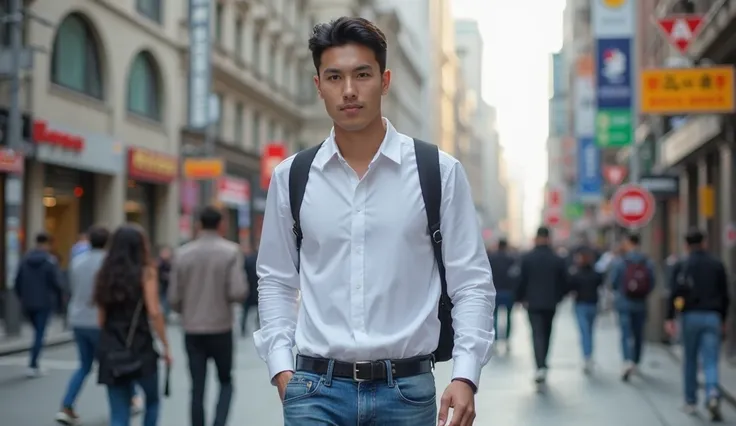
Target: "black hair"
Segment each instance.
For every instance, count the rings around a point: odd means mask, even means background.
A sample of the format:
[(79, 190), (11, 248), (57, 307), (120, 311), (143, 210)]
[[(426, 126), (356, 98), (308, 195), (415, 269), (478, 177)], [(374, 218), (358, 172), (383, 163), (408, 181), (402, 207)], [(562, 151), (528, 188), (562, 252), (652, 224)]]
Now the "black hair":
[(144, 274), (150, 264), (149, 247), (147, 238), (141, 227), (133, 224), (120, 226), (111, 236), (108, 252), (96, 277), (93, 299), (96, 305), (103, 307), (137, 302), (142, 296), (142, 289)]
[(549, 228), (542, 226), (543, 227), (539, 227), (537, 231), (536, 236), (540, 238), (549, 238), (550, 234), (550, 232)]
[(43, 244), (47, 244), (51, 242), (52, 240), (52, 236), (47, 233), (43, 232), (36, 234), (35, 240), (36, 244), (40, 245)]
[(357, 44), (371, 49), (374, 53), (381, 73), (385, 72), (387, 59), (387, 42), (384, 33), (372, 22), (363, 18), (341, 17), (328, 23), (317, 24), (313, 29), (309, 42), (309, 49), (312, 54), (313, 62), (318, 74), (321, 64), (322, 54), (328, 49), (349, 44)]
[(105, 227), (97, 226), (91, 227), (87, 233), (91, 247), (94, 249), (104, 249), (107, 244), (109, 237), (109, 231)]
[(508, 247), (508, 243), (506, 239), (505, 238), (501, 238), (498, 242), (498, 248), (501, 249), (507, 249)]
[(705, 237), (704, 233), (698, 229), (692, 229), (687, 232), (685, 237), (685, 241), (688, 246), (697, 246), (703, 244)]
[(216, 230), (219, 226), (222, 220), (222, 213), (216, 207), (208, 206), (203, 208), (199, 215), (199, 221), (203, 230)]
[(640, 237), (638, 234), (632, 233), (627, 236), (628, 241), (632, 244), (636, 246), (640, 245)]

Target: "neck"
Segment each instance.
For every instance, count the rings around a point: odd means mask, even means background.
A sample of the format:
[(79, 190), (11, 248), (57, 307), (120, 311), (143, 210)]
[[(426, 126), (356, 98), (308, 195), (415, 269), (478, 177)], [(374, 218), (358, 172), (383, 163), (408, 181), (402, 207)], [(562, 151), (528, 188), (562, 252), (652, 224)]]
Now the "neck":
[(347, 131), (335, 125), (335, 141), (341, 154), (346, 161), (369, 161), (373, 159), (381, 144), (386, 134), (386, 128), (383, 122), (382, 116), (379, 114), (377, 118), (360, 131)]

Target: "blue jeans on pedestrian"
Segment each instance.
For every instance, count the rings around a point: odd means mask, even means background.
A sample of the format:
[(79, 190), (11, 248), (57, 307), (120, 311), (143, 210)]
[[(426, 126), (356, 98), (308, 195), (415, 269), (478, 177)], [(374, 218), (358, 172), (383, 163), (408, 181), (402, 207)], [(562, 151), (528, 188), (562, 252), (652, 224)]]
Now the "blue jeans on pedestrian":
[(108, 386), (108, 397), (110, 409), (110, 426), (130, 426), (131, 410), (131, 400), (134, 395), (134, 384), (138, 385), (145, 395), (145, 411), (142, 426), (156, 426), (158, 422), (160, 403), (158, 373), (136, 380), (135, 383), (126, 383)]
[(350, 379), (332, 377), (332, 366), (324, 376), (298, 370), (286, 387), (283, 404), (284, 426), (333, 426), (356, 425), (433, 426), (437, 424), (436, 392), (434, 376), (431, 372), (410, 377), (392, 378), (388, 367), (389, 377), (385, 380), (358, 383)]
[(97, 328), (80, 328), (73, 328), (73, 333), (79, 356), (79, 367), (70, 379), (65, 396), (62, 403), (63, 408), (73, 409), (75, 402), (87, 376), (88, 376), (94, 363), (98, 344), (100, 336), (100, 330)]
[(594, 325), (597, 313), (597, 304), (593, 303), (576, 303), (575, 307), (575, 311), (580, 333), (581, 344), (583, 356), (585, 360), (589, 360), (592, 356), (593, 350), (593, 344), (594, 340), (593, 335)]
[(34, 338), (30, 354), (29, 365), (30, 368), (38, 368), (38, 360), (43, 348), (46, 329), (51, 315), (51, 311), (46, 309), (40, 310), (33, 310), (26, 312), (28, 318), (33, 328), (34, 334)]
[(644, 329), (646, 324), (647, 316), (646, 310), (636, 309), (626, 309), (618, 311), (618, 315), (621, 332), (621, 344), (624, 361), (631, 362), (636, 365), (640, 364), (643, 347)]
[(496, 304), (493, 315), (494, 321), (494, 328), (497, 340), (501, 340), (502, 336), (498, 332), (498, 311), (501, 306), (505, 309), (506, 319), (505, 340), (509, 340), (512, 326), (512, 315), (514, 303), (514, 297), (512, 292), (506, 291), (498, 291), (496, 297)]
[(681, 319), (682, 327), (682, 340), (684, 352), (684, 379), (685, 399), (688, 404), (696, 404), (698, 385), (697, 381), (698, 363), (698, 355), (700, 355), (705, 379), (705, 394), (707, 399), (719, 397), (719, 361), (721, 345), (721, 317), (717, 312), (701, 312), (687, 312), (683, 314)]

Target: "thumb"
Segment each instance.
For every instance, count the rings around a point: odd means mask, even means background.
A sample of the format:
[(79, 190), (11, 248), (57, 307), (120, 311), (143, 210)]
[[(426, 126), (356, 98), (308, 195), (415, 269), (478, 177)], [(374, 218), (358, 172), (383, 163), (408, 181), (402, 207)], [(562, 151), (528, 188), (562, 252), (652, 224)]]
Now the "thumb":
[(447, 422), (449, 414), (449, 410), (451, 403), (451, 397), (445, 393), (442, 397), (440, 407), (438, 414), (438, 426), (444, 426)]

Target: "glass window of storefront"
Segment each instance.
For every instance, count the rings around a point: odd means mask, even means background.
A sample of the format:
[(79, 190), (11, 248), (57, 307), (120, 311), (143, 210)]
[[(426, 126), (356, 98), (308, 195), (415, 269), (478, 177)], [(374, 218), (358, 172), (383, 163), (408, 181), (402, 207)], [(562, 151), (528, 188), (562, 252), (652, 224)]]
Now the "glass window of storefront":
[(127, 194), (125, 206), (126, 218), (126, 222), (132, 223), (136, 223), (142, 226), (151, 239), (155, 234), (155, 213), (156, 208), (155, 185), (148, 183), (139, 182), (135, 180), (128, 179)]

